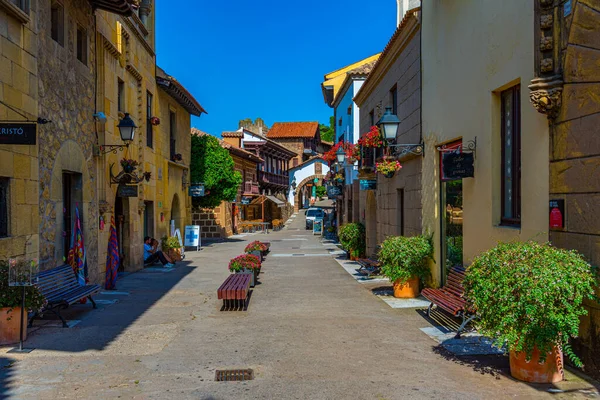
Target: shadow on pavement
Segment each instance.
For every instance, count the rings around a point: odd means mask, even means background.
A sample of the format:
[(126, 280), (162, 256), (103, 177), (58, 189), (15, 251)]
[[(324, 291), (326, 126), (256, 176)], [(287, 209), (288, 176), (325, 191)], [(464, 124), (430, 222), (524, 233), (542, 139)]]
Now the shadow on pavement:
[(11, 387), (12, 376), (14, 375), (14, 367), (15, 361), (5, 357), (0, 356), (0, 399), (8, 398)]
[(127, 331), (130, 326), (152, 307), (190, 273), (194, 270), (189, 261), (181, 261), (174, 269), (163, 271), (159, 268), (143, 269), (119, 279), (116, 291), (104, 291), (94, 297), (99, 307), (94, 310), (90, 304), (76, 304), (61, 313), (73, 327), (62, 329), (58, 319), (51, 314), (46, 314), (42, 320), (36, 319), (26, 342), (27, 347), (42, 350), (53, 350), (65, 352), (82, 352), (88, 350), (101, 350), (105, 348), (118, 337)]

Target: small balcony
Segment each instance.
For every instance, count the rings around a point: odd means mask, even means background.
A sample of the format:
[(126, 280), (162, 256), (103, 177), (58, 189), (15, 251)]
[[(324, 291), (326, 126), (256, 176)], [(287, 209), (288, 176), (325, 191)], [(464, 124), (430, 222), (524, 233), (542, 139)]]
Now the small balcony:
[(282, 175), (264, 171), (259, 171), (258, 177), (261, 184), (267, 185), (271, 185), (283, 187), (287, 187), (289, 184), (289, 175)]
[(261, 192), (259, 192), (259, 187), (258, 183), (250, 181), (244, 183), (244, 195), (257, 195)]

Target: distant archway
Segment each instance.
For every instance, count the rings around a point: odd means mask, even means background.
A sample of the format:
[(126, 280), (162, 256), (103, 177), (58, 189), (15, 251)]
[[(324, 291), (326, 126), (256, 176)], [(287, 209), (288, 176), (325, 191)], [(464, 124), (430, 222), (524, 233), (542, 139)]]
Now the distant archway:
[[(303, 200), (302, 192), (306, 185), (314, 182), (314, 179), (318, 179), (320, 184), (322, 184), (324, 176), (325, 175), (320, 174), (316, 175), (312, 175), (302, 180), (297, 186), (295, 190), (296, 194), (294, 196), (294, 208), (296, 213), (305, 205), (300, 202)], [(310, 193), (309, 196), (310, 198)]]

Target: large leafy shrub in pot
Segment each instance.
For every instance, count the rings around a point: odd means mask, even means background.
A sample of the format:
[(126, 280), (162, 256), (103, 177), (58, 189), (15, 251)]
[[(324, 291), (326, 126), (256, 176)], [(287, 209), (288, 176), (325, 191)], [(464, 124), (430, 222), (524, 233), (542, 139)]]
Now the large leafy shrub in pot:
[(366, 233), (364, 225), (360, 223), (348, 223), (340, 227), (338, 236), (341, 244), (344, 249), (349, 252), (351, 257), (360, 257), (364, 255), (366, 251)]
[(381, 264), (381, 272), (393, 282), (404, 283), (415, 277), (422, 279), (427, 278), (430, 274), (430, 270), (428, 264), (428, 260), (431, 256), (433, 252), (433, 248), (431, 239), (422, 235), (409, 237), (401, 236), (389, 236), (382, 244), (378, 254), (378, 258)]
[(479, 315), (477, 325), (481, 333), (494, 338), (499, 346), (506, 344), (510, 351), (516, 353), (524, 352), (529, 360), (536, 349), (540, 352), (539, 362), (544, 362), (547, 355), (557, 347), (563, 349), (565, 353), (576, 365), (581, 366), (580, 360), (572, 351), (568, 343), (569, 338), (578, 336), (580, 317), (588, 313), (583, 306), (584, 299), (593, 299), (595, 279), (591, 266), (576, 252), (556, 248), (548, 244), (541, 244), (530, 241), (522, 242), (503, 243), (477, 257), (468, 268), (464, 282), (465, 296)]

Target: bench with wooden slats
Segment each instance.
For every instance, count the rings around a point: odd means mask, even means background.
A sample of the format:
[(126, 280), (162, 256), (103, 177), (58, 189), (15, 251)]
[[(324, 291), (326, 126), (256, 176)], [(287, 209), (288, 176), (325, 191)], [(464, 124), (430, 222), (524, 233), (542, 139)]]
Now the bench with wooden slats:
[(218, 288), (217, 292), (219, 300), (223, 300), (223, 304), (221, 311), (247, 310), (248, 303), (247, 302), (250, 292), (251, 274), (245, 273), (241, 273), (237, 274), (232, 274), (226, 278), (222, 285)]
[(31, 326), (35, 317), (47, 311), (51, 312), (58, 316), (62, 322), (64, 327), (69, 327), (65, 320), (60, 314), (60, 309), (65, 309), (85, 298), (90, 300), (94, 309), (97, 305), (91, 297), (102, 289), (99, 285), (80, 285), (76, 276), (71, 266), (67, 265), (63, 265), (46, 271), (41, 272), (37, 275), (36, 286), (47, 302), (43, 309), (32, 316), (29, 322), (29, 326)]
[(468, 305), (464, 297), (464, 291), (463, 282), (465, 274), (465, 269), (461, 267), (453, 267), (447, 277), (447, 281), (444, 287), (437, 289), (427, 288), (423, 289), (421, 293), (425, 298), (431, 302), (428, 309), (429, 316), (434, 305), (451, 314), (456, 317), (462, 318), (462, 323), (457, 332), (456, 338), (459, 338), (466, 325), (476, 317), (475, 313), (468, 309)]
[(355, 271), (362, 275), (366, 275), (368, 278), (372, 275), (376, 275), (380, 274), (380, 269), (381, 265), (379, 261), (373, 259), (367, 258), (357, 260), (358, 264), (362, 266)]

